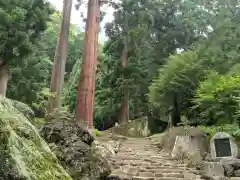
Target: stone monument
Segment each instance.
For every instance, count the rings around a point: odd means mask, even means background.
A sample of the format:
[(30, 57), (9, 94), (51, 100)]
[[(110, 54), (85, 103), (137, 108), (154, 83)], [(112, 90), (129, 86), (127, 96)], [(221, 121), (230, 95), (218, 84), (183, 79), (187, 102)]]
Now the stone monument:
[(237, 158), (238, 156), (238, 148), (236, 143), (235, 142), (233, 137), (227, 133), (223, 132), (217, 132), (212, 138), (210, 142), (210, 150), (211, 158), (214, 159), (231, 158)]

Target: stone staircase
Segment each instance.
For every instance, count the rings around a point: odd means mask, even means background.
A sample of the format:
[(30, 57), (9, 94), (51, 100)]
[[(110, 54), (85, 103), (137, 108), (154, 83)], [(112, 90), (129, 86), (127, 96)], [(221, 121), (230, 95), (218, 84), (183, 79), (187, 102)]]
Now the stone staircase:
[(192, 173), (194, 170), (188, 168), (186, 164), (180, 164), (169, 155), (166, 153), (160, 151), (150, 140), (146, 139), (137, 139), (129, 138), (123, 142), (120, 148), (118, 153), (114, 155), (108, 156), (108, 161), (112, 168), (112, 173), (107, 180), (201, 180), (200, 176)]

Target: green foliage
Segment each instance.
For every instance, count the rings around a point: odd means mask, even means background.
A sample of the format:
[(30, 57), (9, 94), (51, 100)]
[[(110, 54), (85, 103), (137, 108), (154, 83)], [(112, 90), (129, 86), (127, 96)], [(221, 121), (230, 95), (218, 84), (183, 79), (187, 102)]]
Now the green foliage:
[(200, 113), (199, 115), (202, 119), (204, 121), (214, 124), (218, 122), (230, 123), (238, 121), (237, 120), (236, 114), (239, 107), (239, 103), (237, 99), (240, 94), (240, 76), (219, 75), (217, 72), (212, 72), (205, 81), (202, 82), (196, 92), (196, 96), (194, 99), (194, 103), (197, 105), (193, 108), (197, 108)]
[(201, 128), (202, 130), (210, 135), (210, 137), (212, 137), (218, 132), (226, 132), (235, 137), (240, 137), (240, 129), (238, 125), (236, 124), (223, 124), (225, 125), (217, 126), (199, 126), (200, 130)]
[[(238, 92), (240, 55), (239, 49), (240, 25), (239, 0), (233, 7), (223, 1), (207, 1), (207, 4), (202, 1), (188, 0), (183, 1), (177, 0), (153, 0), (149, 1), (135, 0), (121, 0), (117, 3), (107, 3), (115, 9), (113, 21), (106, 24), (106, 33), (108, 40), (103, 46), (99, 46), (99, 64), (97, 72), (94, 108), (94, 122), (97, 129), (105, 129), (112, 126), (118, 120), (120, 107), (123, 97), (125, 84), (128, 84), (129, 96), (129, 105), (130, 119), (135, 119), (147, 116), (164, 119), (172, 110), (177, 109), (186, 122), (193, 120), (210, 124), (236, 122), (240, 119), (240, 100)], [(27, 104), (32, 108), (38, 116), (43, 116), (49, 96), (55, 95), (48, 93), (51, 73), (60, 23), (60, 13), (55, 11), (49, 20), (50, 6), (42, 0), (11, 0), (7, 2), (0, 0), (0, 38), (1, 42), (0, 49), (0, 61), (9, 62), (10, 74), (7, 96)], [(83, 47), (83, 34), (77, 26), (71, 24), (69, 38), (69, 52), (66, 67), (66, 72), (63, 99), (63, 104), (67, 111), (74, 112), (75, 108), (77, 87), (78, 86)], [(128, 52), (127, 67), (122, 69), (121, 58), (125, 37), (127, 37)], [(84, 2), (79, 1), (79, 6)], [(13, 31), (7, 31), (12, 27)], [(175, 108), (177, 103), (179, 107)]]
[[(146, 116), (151, 116), (155, 115), (154, 108), (151, 107), (148, 100), (148, 88), (152, 80), (156, 75), (159, 69), (170, 55), (176, 53), (176, 49), (189, 49), (192, 43), (196, 42), (201, 37), (201, 33), (206, 32), (206, 24), (211, 16), (206, 12), (200, 9), (195, 2), (188, 0), (183, 3), (177, 0), (169, 1), (151, 1), (132, 0), (128, 1), (120, 1), (118, 6), (112, 6), (117, 10), (114, 14), (114, 21), (110, 23), (106, 24), (106, 34), (109, 38), (103, 49), (104, 54), (100, 65), (101, 72), (99, 72), (97, 81), (95, 103), (94, 116), (97, 124), (104, 122), (113, 125), (118, 119), (120, 106), (123, 96), (123, 85), (127, 82), (130, 96), (129, 105), (130, 119), (135, 119)], [(121, 66), (121, 54), (123, 49), (124, 39), (125, 34), (128, 40), (128, 55), (127, 66), (124, 70)]]
[(149, 89), (149, 98), (155, 107), (160, 108), (163, 113), (167, 113), (169, 109), (173, 106), (174, 96), (177, 92), (181, 106), (181, 111), (186, 110), (189, 106), (191, 98), (194, 96), (194, 92), (200, 80), (204, 74), (203, 68), (202, 67), (198, 60), (198, 55), (194, 52), (188, 51), (190, 52), (185, 52), (172, 56), (168, 59), (166, 64), (161, 68), (160, 68), (158, 77), (154, 79)]
[[(239, 50), (238, 46), (239, 42), (239, 8), (235, 8), (227, 6), (220, 2), (214, 7), (218, 9), (218, 11), (214, 11), (211, 21), (208, 23), (212, 24), (212, 29), (207, 30), (207, 35), (192, 45), (191, 49), (195, 54), (195, 58), (188, 58), (189, 51), (171, 56), (166, 60), (166, 64), (160, 68), (158, 77), (154, 79), (150, 89), (149, 97), (154, 107), (158, 108), (158, 110), (168, 115), (173, 105), (173, 100), (177, 98), (178, 103), (180, 106), (180, 114), (186, 116), (188, 120), (192, 120), (199, 123), (207, 123), (208, 125), (229, 123), (234, 122), (238, 123), (239, 119), (239, 75)], [(214, 9), (213, 6), (206, 6), (210, 11)]]
[(32, 102), (31, 106), (35, 112), (37, 117), (44, 117), (44, 116), (47, 111), (46, 109), (47, 105), (47, 104), (49, 97), (54, 97), (55, 95), (54, 93), (50, 93), (48, 88), (45, 88), (36, 92), (36, 100), (33, 102)]
[(38, 96), (42, 95), (40, 93), (48, 84), (51, 70), (50, 72), (51, 63), (50, 59), (40, 47), (42, 46), (38, 47), (35, 47), (34, 53), (26, 59), (26, 62), (21, 64), (22, 65), (11, 65), (10, 68), (10, 79), (8, 85), (7, 96), (13, 99), (15, 99), (30, 105), (32, 107), (34, 102), (39, 104), (38, 99), (39, 101), (43, 98)]
[[(60, 17), (58, 12), (54, 12), (47, 24), (47, 28), (37, 40), (38, 40), (32, 47), (33, 52), (26, 57), (24, 62), (19, 63), (15, 62), (12, 62), (9, 67), (10, 71), (10, 77), (8, 85), (7, 93), (7, 97), (23, 102), (29, 105), (35, 112), (37, 116), (44, 116), (46, 110), (46, 106), (49, 96), (53, 96), (49, 93), (49, 89), (51, 73), (54, 58), (55, 50), (60, 23)], [(72, 79), (71, 72), (76, 68), (80, 74), (80, 64), (78, 60), (82, 53), (82, 49), (83, 35), (77, 26), (71, 25), (70, 29), (69, 40), (69, 55), (67, 60), (66, 69), (66, 81), (72, 83)], [(64, 98), (66, 102), (64, 105), (70, 105), (72, 111), (74, 108), (75, 102), (75, 94), (78, 81), (75, 77), (74, 85), (66, 83), (65, 93)]]
[(205, 67), (211, 69), (215, 70), (221, 74), (228, 73), (230, 69), (238, 63), (240, 63), (240, 48), (239, 50), (240, 33), (239, 35), (240, 27), (239, 28), (240, 23), (239, 19), (240, 15), (239, 12), (234, 12), (234, 10), (229, 11), (229, 10), (222, 9), (217, 17), (216, 23), (214, 27), (214, 32), (210, 33), (208, 39), (204, 42), (199, 43), (198, 53), (200, 54), (202, 60)]
[(69, 109), (72, 113), (75, 109), (75, 106), (77, 94), (77, 89), (79, 81), (80, 75), (80, 68), (82, 61), (82, 59), (77, 59), (71, 70), (71, 73), (70, 73), (66, 82), (64, 86), (63, 97), (65, 106), (69, 106)]
[(0, 27), (1, 31), (0, 36), (1, 41), (0, 50), (0, 58), (1, 56), (0, 62), (3, 64), (11, 63), (15, 63), (21, 60), (31, 52), (33, 44), (36, 40), (40, 33), (46, 29), (46, 23), (49, 18), (49, 15), (52, 11), (48, 3), (43, 0), (8, 0), (10, 1), (0, 0)]
[(36, 117), (31, 119), (31, 123), (38, 129), (40, 129), (43, 125), (47, 123), (47, 120), (43, 118), (38, 118)]

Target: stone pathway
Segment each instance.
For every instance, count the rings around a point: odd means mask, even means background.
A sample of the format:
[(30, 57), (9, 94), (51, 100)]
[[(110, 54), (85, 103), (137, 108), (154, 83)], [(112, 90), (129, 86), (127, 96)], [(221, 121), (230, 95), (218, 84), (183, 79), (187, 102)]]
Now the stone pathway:
[(201, 180), (200, 176), (193, 174), (187, 166), (186, 164), (179, 164), (176, 160), (172, 159), (170, 155), (160, 151), (155, 145), (153, 145), (152, 141), (145, 139), (137, 139), (129, 138), (125, 141), (124, 141), (117, 154), (116, 155), (112, 155), (108, 157), (108, 161), (112, 168), (112, 173), (108, 180)]

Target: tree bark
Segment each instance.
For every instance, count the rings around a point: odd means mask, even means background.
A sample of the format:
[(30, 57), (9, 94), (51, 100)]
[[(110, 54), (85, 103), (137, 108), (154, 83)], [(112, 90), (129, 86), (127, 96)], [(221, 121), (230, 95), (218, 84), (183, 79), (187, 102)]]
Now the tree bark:
[[(120, 108), (119, 123), (125, 123), (129, 121), (129, 95), (128, 84), (129, 83), (125, 82), (123, 90), (123, 99)], [(122, 52), (121, 63), (122, 61), (122, 66), (123, 70), (125, 69), (127, 65), (128, 47), (127, 32), (128, 34), (128, 19), (126, 14), (125, 16), (124, 29), (125, 33), (124, 38), (124, 48)]]
[(121, 124), (125, 123), (129, 121), (129, 95), (128, 86), (126, 83), (124, 86), (124, 93), (122, 102), (120, 108), (120, 114), (119, 121)]
[(99, 27), (100, 5), (100, 1), (98, 0), (89, 0), (88, 3), (88, 16), (86, 29), (85, 36), (84, 49), (83, 56), (83, 60), (81, 69), (80, 80), (78, 88), (76, 108), (76, 116), (78, 121), (89, 129), (93, 129), (93, 111), (94, 99), (95, 85), (96, 73), (97, 55), (98, 51), (97, 50), (97, 43)]
[(64, 0), (63, 9), (63, 14), (60, 31), (56, 47), (54, 62), (51, 79), (50, 90), (50, 92), (54, 95), (49, 97), (48, 106), (48, 114), (52, 113), (55, 109), (59, 110), (61, 106), (61, 100), (62, 90), (64, 82), (65, 69), (68, 50), (68, 40), (70, 24), (72, 5), (72, 0)]
[[(96, 22), (95, 27), (96, 25), (95, 34), (95, 51), (94, 55), (95, 63), (93, 69), (94, 67), (93, 82), (93, 86), (92, 84), (93, 90), (93, 94), (89, 96), (92, 96), (91, 101), (92, 106), (94, 107), (95, 88), (96, 78), (98, 62), (99, 45), (98, 43), (99, 35), (100, 18), (100, 0), (96, 0), (98, 1), (96, 7)], [(89, 128), (93, 128), (93, 117), (91, 121), (89, 121)], [(93, 112), (92, 113), (93, 115)]]
[(171, 122), (172, 120), (172, 126), (175, 127), (181, 122), (181, 118), (179, 104), (179, 100), (177, 92), (174, 96), (173, 100), (173, 104), (172, 117)]
[(0, 95), (4, 96), (5, 98), (6, 94), (8, 81), (8, 65), (5, 65), (1, 67), (0, 70)]
[[(124, 84), (123, 93), (123, 97), (120, 108), (119, 123), (123, 124), (124, 123), (128, 122), (129, 118), (129, 97), (128, 84), (126, 83)], [(127, 64), (127, 49), (128, 48), (124, 47), (124, 51), (123, 49), (121, 60), (122, 64), (122, 68), (125, 69)], [(124, 46), (126, 46), (125, 44)]]

